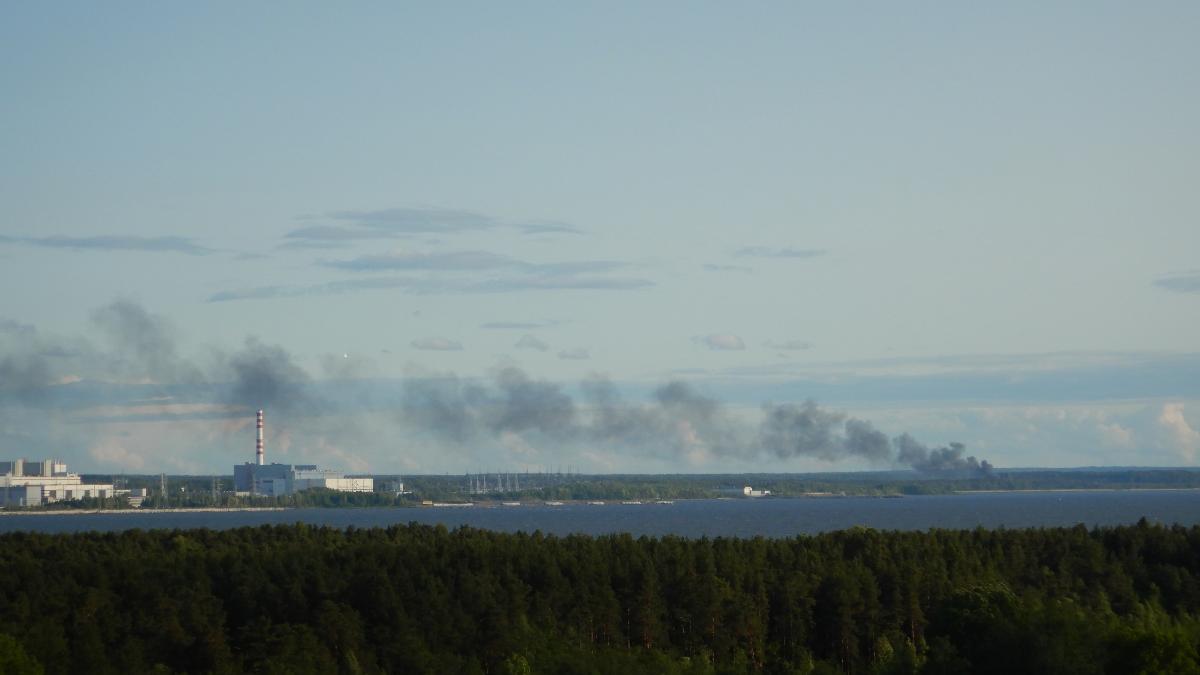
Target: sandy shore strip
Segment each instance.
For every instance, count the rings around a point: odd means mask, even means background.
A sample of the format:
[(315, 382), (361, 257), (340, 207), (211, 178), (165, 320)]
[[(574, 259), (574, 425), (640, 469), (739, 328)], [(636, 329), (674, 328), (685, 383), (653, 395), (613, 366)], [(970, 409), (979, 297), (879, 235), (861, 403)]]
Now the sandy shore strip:
[(989, 493), (993, 494), (1006, 493), (1065, 493), (1088, 492), (1132, 492), (1155, 491), (1196, 491), (1200, 489), (1196, 487), (1104, 487), (1100, 488), (1041, 488), (1019, 489), (992, 489), (970, 490), (956, 490), (952, 494), (980, 494)]

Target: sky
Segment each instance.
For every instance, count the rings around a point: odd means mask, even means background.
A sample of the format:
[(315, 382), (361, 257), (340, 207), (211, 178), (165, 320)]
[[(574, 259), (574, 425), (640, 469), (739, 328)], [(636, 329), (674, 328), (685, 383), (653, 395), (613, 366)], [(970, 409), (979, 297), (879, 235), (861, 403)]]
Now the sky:
[(253, 457), (253, 410), (267, 409), (267, 460), (309, 462), (365, 473), (429, 473), (569, 467), (584, 472), (828, 471), (931, 466), (931, 457), (987, 459), (993, 466), (1194, 466), (1200, 459), (1200, 48), (1200, 4), (1186, 2), (814, 4), (642, 3), (60, 3), (0, 5), (0, 456), (59, 457), (83, 472), (216, 473)]

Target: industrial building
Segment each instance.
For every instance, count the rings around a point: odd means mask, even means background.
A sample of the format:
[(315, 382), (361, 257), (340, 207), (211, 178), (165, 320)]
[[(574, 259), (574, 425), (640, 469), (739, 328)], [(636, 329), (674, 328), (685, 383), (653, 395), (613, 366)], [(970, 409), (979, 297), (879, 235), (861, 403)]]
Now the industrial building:
[(260, 409), (257, 413), (257, 428), (255, 461), (234, 466), (234, 483), (236, 492), (258, 496), (282, 496), (309, 489), (318, 488), (354, 492), (372, 492), (374, 488), (374, 479), (370, 477), (347, 477), (341, 472), (319, 468), (315, 465), (265, 464), (264, 435), (264, 412)]
[(84, 484), (81, 475), (69, 472), (65, 463), (51, 459), (36, 461), (25, 459), (17, 459), (9, 461), (0, 461), (0, 506), (40, 506), (59, 501), (89, 498), (106, 498), (126, 494), (129, 490), (116, 490), (112, 484)]

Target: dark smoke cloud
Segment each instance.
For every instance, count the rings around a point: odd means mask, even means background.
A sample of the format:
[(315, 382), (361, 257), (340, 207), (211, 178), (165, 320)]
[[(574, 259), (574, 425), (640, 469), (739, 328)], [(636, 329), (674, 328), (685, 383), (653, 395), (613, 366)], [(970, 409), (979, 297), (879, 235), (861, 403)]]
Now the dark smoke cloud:
[(66, 346), (51, 342), (40, 335), (34, 326), (5, 318), (0, 318), (0, 402), (19, 405), (42, 403), (49, 398), (50, 388), (56, 379), (52, 358), (71, 352)]
[(725, 412), (719, 402), (700, 393), (687, 383), (676, 381), (659, 387), (653, 394), (658, 407), (653, 414), (659, 418), (654, 425), (659, 428), (666, 427), (669, 439), (676, 450), (704, 449), (722, 455), (747, 455), (749, 447), (746, 432)]
[(251, 408), (270, 408), (287, 412), (314, 412), (317, 405), (311, 390), (309, 376), (294, 360), (290, 354), (280, 346), (264, 344), (256, 338), (251, 337), (246, 339), (243, 349), (229, 356), (227, 362), (227, 367), (233, 378), (229, 396), (230, 403)]
[(173, 329), (163, 317), (152, 314), (140, 305), (130, 300), (118, 300), (93, 312), (90, 319), (111, 345), (111, 367), (115, 373), (125, 378), (147, 379), (157, 383), (193, 383), (203, 379), (199, 369), (178, 355)]
[(583, 383), (580, 406), (559, 384), (530, 378), (521, 370), (511, 367), (499, 370), (488, 384), (467, 383), (452, 376), (433, 378), (409, 378), (405, 381), (402, 415), (406, 423), (441, 439), (461, 445), (510, 433), (540, 437), (553, 442), (594, 444), (637, 453), (676, 455), (700, 451), (718, 456), (751, 459), (767, 454), (782, 458), (809, 457), (831, 462), (861, 458), (876, 464), (900, 463), (925, 472), (990, 471), (990, 463), (963, 456), (961, 443), (930, 452), (906, 434), (892, 442), (869, 422), (824, 409), (812, 401), (764, 406), (761, 420), (755, 426), (727, 411), (718, 401), (704, 395), (685, 382), (674, 381), (656, 388), (647, 403), (625, 401), (611, 382), (598, 377)]
[(45, 399), (48, 394), (47, 388), (51, 382), (51, 373), (46, 359), (36, 355), (27, 355), (23, 356), (5, 356), (0, 359), (0, 402), (36, 403)]
[[(248, 338), (242, 348), (232, 353), (214, 352), (211, 358), (199, 361), (183, 357), (178, 347), (175, 330), (167, 320), (131, 300), (120, 299), (91, 312), (90, 319), (99, 345), (40, 337), (35, 328), (6, 319), (0, 326), (0, 397), (8, 402), (28, 405), (65, 404), (71, 400), (71, 387), (55, 387), (55, 383), (82, 380), (99, 385), (136, 386), (140, 397), (158, 397), (175, 402), (216, 402), (247, 408), (270, 407), (285, 412), (315, 412), (318, 408), (308, 375), (284, 348)], [(80, 405), (121, 402), (81, 399)]]
[(767, 405), (764, 409), (764, 418), (761, 425), (760, 444), (764, 450), (782, 458), (802, 456), (815, 457), (829, 462), (847, 458), (862, 458), (879, 464), (891, 460), (891, 447), (886, 435), (875, 429), (869, 422), (847, 417), (843, 414), (822, 409), (812, 400), (800, 404)]
[(402, 418), (413, 426), (423, 429), (442, 439), (462, 444), (476, 435), (478, 425), (475, 412), (486, 398), (484, 390), (478, 386), (463, 384), (455, 375), (438, 378), (410, 378), (405, 381), (402, 405)]
[(768, 405), (764, 410), (764, 418), (761, 428), (761, 442), (764, 449), (782, 458), (798, 456), (810, 456), (829, 461), (838, 459), (846, 455), (844, 444), (835, 433), (845, 419), (843, 415), (822, 410), (812, 401), (806, 401), (803, 405), (788, 404), (772, 406)]
[(575, 427), (575, 405), (570, 396), (564, 393), (558, 385), (549, 382), (532, 380), (517, 368), (505, 368), (495, 377), (500, 396), (491, 407), (493, 413), (488, 425), (496, 432), (520, 432), (534, 430), (553, 437), (560, 437), (571, 434)]
[(517, 368), (505, 368), (497, 373), (492, 389), (465, 382), (454, 376), (434, 378), (407, 378), (404, 384), (403, 413), (405, 420), (441, 438), (460, 443), (485, 435), (532, 432), (562, 440), (577, 436), (574, 401), (558, 385), (551, 382), (532, 380)]
[[(669, 426), (664, 411), (648, 406), (628, 406), (621, 398), (614, 385), (607, 380), (596, 378), (582, 384), (585, 400), (593, 411), (590, 434), (593, 438), (608, 439), (614, 443), (633, 448), (646, 447), (656, 443), (660, 444), (671, 437)], [(673, 396), (660, 389), (655, 396), (660, 406), (665, 398), (669, 404)]]
[(920, 471), (929, 472), (962, 472), (967, 471), (989, 474), (993, 467), (987, 460), (978, 460), (973, 456), (964, 457), (965, 445), (953, 441), (948, 447), (930, 449), (906, 433), (894, 439), (893, 443), (897, 449), (897, 458), (900, 463), (907, 464)]
[(870, 422), (856, 419), (848, 419), (845, 425), (845, 434), (844, 445), (848, 454), (865, 458), (875, 462), (881, 462), (889, 460), (891, 455), (891, 448), (887, 436), (873, 427)]
[[(274, 420), (298, 422), (299, 418), (322, 416), (321, 430), (336, 429), (344, 441), (367, 431), (346, 416), (326, 414), (351, 406), (399, 411), (406, 428), (419, 430), (442, 442), (459, 446), (516, 435), (554, 447), (593, 447), (667, 458), (713, 456), (751, 461), (764, 456), (817, 459), (833, 462), (852, 458), (882, 465), (896, 462), (926, 472), (988, 472), (991, 464), (966, 455), (961, 443), (931, 450), (906, 434), (891, 440), (869, 422), (823, 408), (813, 401), (764, 405), (757, 420), (732, 411), (686, 382), (672, 381), (655, 389), (647, 401), (626, 401), (609, 380), (596, 377), (581, 384), (578, 402), (560, 383), (532, 378), (516, 367), (499, 369), (486, 383), (449, 376), (404, 378), (399, 401), (353, 378), (317, 386), (288, 350), (250, 337), (238, 351), (217, 354), (201, 364), (181, 356), (171, 324), (132, 301), (117, 300), (90, 315), (105, 348), (42, 337), (35, 328), (6, 320), (0, 327), (0, 416), (18, 420), (26, 407), (85, 407), (161, 400), (176, 403), (221, 403), (231, 406), (230, 416), (240, 416), (260, 407), (275, 412)], [(345, 358), (325, 363), (327, 374), (343, 372), (348, 365)], [(114, 400), (106, 383), (129, 388), (122, 400)]]
[(203, 367), (180, 355), (174, 328), (166, 319), (129, 300), (118, 300), (93, 312), (90, 318), (108, 344), (109, 373), (121, 380), (138, 379), (161, 385), (181, 384), (212, 388), (221, 402), (248, 409), (267, 408), (283, 412), (312, 411), (316, 408), (309, 375), (295, 361), (291, 354), (281, 346), (265, 344), (253, 337), (247, 338), (242, 348), (234, 353), (217, 353), (216, 362)]

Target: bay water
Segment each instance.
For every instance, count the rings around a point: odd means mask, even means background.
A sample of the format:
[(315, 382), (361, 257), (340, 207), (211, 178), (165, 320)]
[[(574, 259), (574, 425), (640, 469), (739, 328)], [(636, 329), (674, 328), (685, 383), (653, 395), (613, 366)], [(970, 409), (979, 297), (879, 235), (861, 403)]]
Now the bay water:
[(629, 532), (635, 536), (782, 537), (844, 529), (859, 526), (888, 530), (1053, 527), (1131, 524), (1143, 517), (1157, 523), (1192, 525), (1200, 523), (1200, 490), (1140, 490), (1132, 491), (1069, 491), (974, 493), (894, 498), (850, 497), (679, 500), (669, 503), (622, 504), (611, 500), (602, 505), (572, 502), (556, 506), (532, 502), (518, 506), (478, 505), (467, 507), (363, 508), (182, 512), (124, 511), (56, 514), (7, 514), (0, 517), (0, 532), (28, 531), (45, 533), (142, 529), (221, 529), (302, 522), (316, 526), (371, 528), (410, 523), (441, 524), (449, 528), (465, 526), (501, 531), (538, 531), (555, 535)]

